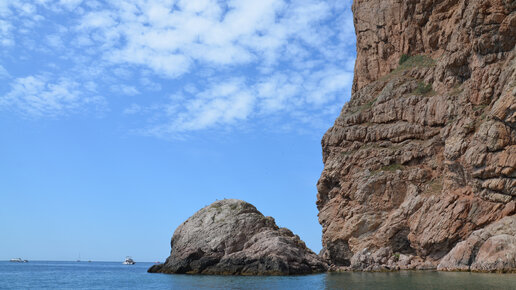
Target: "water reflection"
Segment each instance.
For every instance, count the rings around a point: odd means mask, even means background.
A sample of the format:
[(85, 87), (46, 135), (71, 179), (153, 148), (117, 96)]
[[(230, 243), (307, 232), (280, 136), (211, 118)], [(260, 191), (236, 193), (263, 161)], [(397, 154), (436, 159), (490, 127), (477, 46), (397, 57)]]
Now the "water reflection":
[(105, 262), (80, 263), (72, 262), (44, 262), (32, 261), (28, 263), (18, 263), (0, 262), (0, 289), (151, 289), (312, 289), (316, 290), (323, 289), (470, 289), (516, 289), (516, 274), (487, 274), (460, 272), (437, 272), (433, 271), (417, 272), (413, 271), (378, 273), (364, 273), (360, 272), (344, 273), (335, 273), (300, 276), (278, 277), (209, 276), (199, 275), (181, 275), (149, 274), (145, 272), (153, 263), (139, 263), (131, 266), (123, 265), (119, 262), (115, 263)]
[(446, 272), (426, 271), (422, 272), (410, 271), (398, 272), (367, 273), (363, 272), (335, 273), (288, 277), (254, 277), (224, 276), (203, 276), (169, 275), (168, 279), (174, 289), (301, 289), (417, 289), (473, 289), (516, 289), (516, 274), (491, 274), (456, 272)]
[(465, 272), (448, 272), (426, 271), (403, 271), (401, 272), (371, 273), (354, 272), (352, 273), (330, 273), (325, 276), (325, 288), (328, 289), (448, 289), (516, 289), (516, 274), (473, 273)]

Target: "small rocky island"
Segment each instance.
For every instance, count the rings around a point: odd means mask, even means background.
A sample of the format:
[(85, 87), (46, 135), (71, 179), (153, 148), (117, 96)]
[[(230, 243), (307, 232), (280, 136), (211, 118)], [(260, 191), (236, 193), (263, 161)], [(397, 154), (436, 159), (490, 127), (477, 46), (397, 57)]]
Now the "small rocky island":
[(198, 211), (177, 228), (173, 235), (171, 242), (171, 252), (165, 263), (152, 266), (147, 272), (154, 273), (219, 274), (226, 275), (284, 275), (307, 274), (327, 271), (327, 264), (311, 251), (299, 237), (286, 228), (279, 228), (272, 217), (266, 217), (252, 205), (244, 201), (233, 199), (225, 199), (213, 203)]

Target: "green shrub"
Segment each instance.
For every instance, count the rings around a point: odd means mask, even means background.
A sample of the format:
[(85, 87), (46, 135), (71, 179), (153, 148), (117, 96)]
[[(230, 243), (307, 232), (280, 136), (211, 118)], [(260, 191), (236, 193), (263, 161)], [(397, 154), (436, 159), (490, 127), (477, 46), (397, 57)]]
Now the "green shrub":
[(399, 65), (401, 65), (409, 59), (411, 57), (407, 54), (403, 54), (403, 56), (402, 54), (399, 60)]
[(435, 60), (427, 56), (423, 55), (414, 55), (412, 56), (405, 54), (400, 57), (399, 66), (388, 74), (380, 78), (383, 80), (389, 79), (409, 69), (415, 68), (426, 67), (431, 67), (435, 66)]
[(383, 171), (390, 171), (390, 172), (398, 170), (403, 170), (404, 168), (404, 166), (400, 164), (396, 163), (385, 166), (384, 166), (380, 169)]
[(399, 64), (398, 68), (394, 71), (401, 71), (412, 68), (417, 67), (431, 67), (435, 65), (435, 61), (431, 58), (427, 56), (423, 55), (416, 55), (410, 56), (405, 54), (400, 57)]
[(450, 96), (456, 96), (463, 92), (464, 90), (464, 89), (461, 84), (456, 84), (452, 89), (451, 93), (450, 91)]
[(432, 90), (432, 84), (429, 83), (427, 84), (422, 81), (420, 82), (419, 82), (417, 87), (414, 92), (415, 93), (421, 95), (425, 95), (431, 92)]
[(405, 167), (402, 164), (396, 163), (385, 166), (383, 166), (379, 169), (371, 171), (371, 175), (375, 175), (381, 172), (394, 172), (398, 170), (404, 170)]
[(361, 112), (365, 110), (371, 109), (373, 105), (377, 100), (377, 98), (373, 99), (375, 100), (368, 101), (370, 102), (364, 104), (359, 107), (359, 111)]
[(473, 108), (474, 111), (482, 111), (488, 106), (484, 104), (480, 104), (482, 105), (475, 105)]
[(442, 177), (440, 178), (435, 179), (431, 181), (430, 181), (424, 193), (424, 194), (429, 196), (432, 195), (436, 195), (440, 194), (443, 188), (443, 181)]

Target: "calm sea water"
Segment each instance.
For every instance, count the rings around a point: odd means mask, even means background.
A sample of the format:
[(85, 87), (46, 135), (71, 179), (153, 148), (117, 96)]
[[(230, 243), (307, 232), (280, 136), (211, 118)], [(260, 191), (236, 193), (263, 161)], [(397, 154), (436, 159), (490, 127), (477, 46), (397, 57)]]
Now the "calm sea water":
[(516, 289), (516, 274), (489, 274), (426, 272), (366, 273), (346, 273), (283, 277), (251, 277), (149, 274), (145, 272), (152, 263), (138, 263), (134, 265), (123, 265), (118, 262), (54, 262), (32, 261), (28, 263), (20, 263), (0, 262), (0, 289)]

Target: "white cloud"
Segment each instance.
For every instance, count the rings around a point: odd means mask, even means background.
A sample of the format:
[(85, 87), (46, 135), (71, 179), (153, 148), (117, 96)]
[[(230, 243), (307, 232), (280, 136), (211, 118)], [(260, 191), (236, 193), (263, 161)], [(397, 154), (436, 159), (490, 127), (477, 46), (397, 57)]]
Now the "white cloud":
[(36, 52), (33, 57), (37, 64), (43, 53), (47, 64), (56, 64), (51, 69), (54, 75), (41, 74), (42, 68), (35, 68), (28, 73), (33, 76), (11, 79), (11, 91), (0, 98), (0, 108), (12, 108), (27, 115), (40, 116), (58, 116), (84, 110), (89, 106), (102, 103), (103, 99), (94, 97), (100, 92), (111, 92), (131, 96), (117, 111), (132, 117), (146, 118), (150, 133), (159, 136), (183, 134), (194, 131), (231, 128), (263, 122), (278, 122), (275, 127), (294, 128), (300, 123), (307, 126), (317, 125), (335, 117), (351, 90), (355, 38), (350, 7), (351, 1), (329, 0), (228, 0), (130, 0), (102, 1), (60, 0), (0, 1), (0, 45), (21, 48), (18, 59), (24, 58), (28, 64), (32, 59), (29, 51)]
[(0, 45), (3, 46), (10, 46), (14, 45), (14, 40), (12, 35), (13, 25), (10, 23), (2, 19), (0, 19)]
[(255, 86), (256, 92), (260, 99), (262, 105), (259, 111), (263, 114), (273, 113), (284, 110), (294, 109), (296, 96), (302, 91), (301, 87), (303, 80), (303, 78), (295, 74), (276, 74), (264, 79)]
[[(221, 82), (217, 79), (210, 82), (206, 88), (200, 91), (190, 85), (185, 85), (183, 94), (170, 96), (169, 102), (148, 111), (154, 111), (150, 114), (156, 117), (156, 109), (161, 113), (161, 118), (157, 121), (157, 125), (149, 129), (152, 135), (164, 136), (187, 132), (216, 128), (232, 127), (237, 122), (243, 122), (250, 119), (254, 120), (265, 119), (275, 116), (284, 118), (288, 116), (293, 119), (304, 124), (316, 123), (319, 125), (324, 117), (336, 117), (342, 103), (343, 94), (351, 89), (353, 74), (347, 71), (331, 67), (327, 67), (317, 71), (312, 71), (304, 74), (291, 71), (264, 77), (251, 83), (243, 78), (235, 78)], [(334, 104), (340, 98), (339, 106)], [(138, 112), (143, 111), (139, 107)]]
[(87, 14), (82, 18), (80, 26), (78, 27), (79, 29), (88, 28), (105, 28), (114, 26), (116, 23), (111, 12), (109, 11), (102, 11), (100, 12), (91, 12)]
[(186, 57), (182, 55), (178, 55), (155, 52), (148, 48), (138, 47), (140, 48), (129, 48), (122, 51), (114, 51), (109, 54), (109, 59), (114, 62), (121, 63), (128, 63), (148, 66), (154, 70), (157, 73), (163, 76), (174, 78), (182, 75), (189, 71), (190, 64), (190, 60)]
[(36, 6), (33, 5), (33, 4), (21, 1), (13, 1), (11, 5), (16, 8), (17, 12), (20, 13), (27, 15), (30, 15), (35, 14), (36, 10)]
[(171, 78), (176, 78), (191, 71), (193, 62), (225, 66), (251, 63), (263, 58), (268, 65), (274, 64), (294, 40), (316, 47), (324, 42), (313, 27), (329, 15), (329, 5), (319, 1), (302, 1), (294, 4), (279, 0), (245, 1), (226, 1), (227, 8), (220, 2), (213, 0), (166, 1), (150, 0), (148, 1), (119, 1), (112, 3), (110, 8), (87, 13), (82, 19), (78, 28), (92, 38), (99, 36), (104, 47), (106, 59), (114, 63), (130, 63), (148, 67), (161, 75)]
[(72, 10), (76, 8), (81, 4), (82, 0), (60, 0), (59, 3), (61, 5), (67, 9), (70, 10)]
[(7, 78), (11, 77), (10, 76), (9, 72), (2, 66), (0, 64), (0, 79)]
[(313, 72), (310, 79), (307, 80), (303, 85), (306, 90), (310, 92), (306, 97), (307, 104), (313, 104), (322, 105), (327, 103), (333, 101), (336, 96), (335, 94), (351, 87), (353, 78), (352, 72), (346, 71), (341, 69), (329, 67), (319, 71)]
[[(280, 0), (248, 1), (229, 1), (224, 3), (212, 0), (166, 1), (150, 0), (146, 1), (119, 1), (106, 8), (88, 13), (81, 21), (80, 30), (89, 38), (102, 39), (104, 58), (114, 64), (132, 64), (148, 68), (162, 77), (179, 79), (192, 72), (198, 77), (205, 79), (206, 83), (183, 84), (184, 91), (165, 103), (153, 107), (161, 109), (162, 119), (152, 128), (153, 134), (169, 134), (232, 126), (237, 122), (278, 114), (288, 115), (292, 118), (307, 120), (307, 116), (326, 115), (334, 113), (339, 109), (327, 109), (331, 106), (341, 107), (344, 95), (348, 95), (351, 87), (353, 68), (348, 65), (354, 56), (345, 52), (347, 47), (354, 44), (354, 37), (351, 13), (342, 13), (335, 10), (350, 8), (338, 2), (310, 0), (290, 2)], [(258, 69), (253, 77), (246, 76), (236, 79), (240, 72), (238, 68), (252, 64)], [(229, 77), (216, 75), (222, 70), (235, 71)], [(342, 24), (349, 26), (343, 29), (335, 29)]]
[(0, 2), (0, 46), (11, 47), (15, 45), (15, 35), (20, 34), (25, 34), (29, 33), (31, 29), (35, 27), (38, 22), (42, 21), (45, 18), (37, 13), (37, 6), (29, 1), (4, 0)]
[(62, 39), (61, 39), (60, 35), (56, 34), (52, 34), (52, 35), (47, 36), (47, 44), (53, 48), (58, 49), (64, 48)]
[(137, 89), (133, 86), (118, 84), (119, 85), (115, 85), (111, 86), (111, 91), (117, 93), (124, 95), (130, 96), (134, 96), (140, 94), (139, 90)]
[[(161, 108), (168, 117), (172, 117), (172, 121), (162, 126), (157, 126), (151, 130), (156, 134), (164, 134), (207, 129), (216, 125), (231, 125), (238, 121), (247, 119), (253, 111), (255, 97), (250, 91), (246, 90), (246, 86), (242, 79), (234, 79), (224, 83), (214, 85), (206, 90), (199, 93), (193, 98), (187, 99), (180, 104), (173, 102), (166, 105)], [(172, 96), (172, 100), (177, 100), (179, 96)]]
[(140, 105), (133, 103), (128, 107), (124, 109), (123, 113), (129, 115), (136, 114), (142, 111), (142, 109)]
[(4, 16), (4, 17), (10, 14), (11, 12), (10, 7), (9, 9), (9, 4), (11, 4), (7, 1), (0, 1), (0, 16)]
[(66, 78), (62, 78), (54, 82), (50, 82), (47, 77), (39, 75), (15, 79), (11, 86), (11, 90), (5, 95), (0, 97), (0, 108), (11, 108), (18, 111), (27, 116), (34, 117), (55, 117), (79, 110), (85, 105), (102, 105), (103, 98), (98, 96), (84, 96), (78, 83)]
[(162, 86), (158, 83), (153, 81), (146, 77), (144, 77), (140, 79), (140, 84), (146, 89), (150, 91), (160, 91), (162, 90)]

